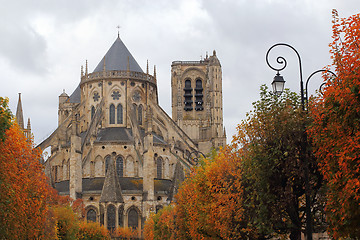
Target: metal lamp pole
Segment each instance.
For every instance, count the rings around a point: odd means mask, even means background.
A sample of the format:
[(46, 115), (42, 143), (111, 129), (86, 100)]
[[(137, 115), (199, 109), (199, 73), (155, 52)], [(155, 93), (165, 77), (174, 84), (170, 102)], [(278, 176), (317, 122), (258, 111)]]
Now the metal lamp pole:
[[(308, 84), (310, 79), (316, 74), (322, 72), (328, 72), (337, 77), (332, 71), (328, 70), (318, 70), (312, 73), (308, 78), (306, 82), (306, 88), (304, 89), (301, 58), (298, 52), (295, 48), (288, 44), (284, 43), (278, 43), (269, 48), (266, 54), (266, 62), (269, 67), (277, 72), (272, 83), (274, 92), (275, 94), (279, 95), (283, 92), (285, 82), (283, 78), (279, 72), (286, 68), (287, 62), (285, 58), (281, 56), (276, 57), (276, 62), (281, 66), (278, 68), (274, 67), (270, 64), (268, 59), (270, 51), (274, 48), (278, 46), (284, 46), (289, 48), (293, 50), (296, 54), (298, 58), (299, 66), (300, 84), (301, 102), (303, 110), (307, 110), (308, 96)], [(305, 167), (304, 168), (305, 192), (306, 204), (306, 234), (307, 240), (312, 240), (312, 234), (313, 230), (312, 221), (311, 198), (309, 178), (309, 162), (306, 154), (308, 149), (307, 145), (308, 145), (306, 132), (304, 127), (304, 132), (302, 137), (301, 152), (301, 159), (304, 163)]]

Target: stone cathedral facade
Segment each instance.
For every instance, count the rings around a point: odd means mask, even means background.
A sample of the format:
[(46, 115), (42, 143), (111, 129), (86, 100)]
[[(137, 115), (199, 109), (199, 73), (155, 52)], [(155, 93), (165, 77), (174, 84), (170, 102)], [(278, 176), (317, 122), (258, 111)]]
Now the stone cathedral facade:
[(172, 105), (172, 118), (159, 106), (156, 74), (155, 67), (153, 75), (149, 74), (148, 65), (144, 73), (119, 36), (94, 70), (90, 74), (87, 64), (81, 71), (81, 79), (79, 85), (70, 96), (64, 92), (59, 96), (58, 128), (38, 146), (43, 149), (51, 147), (51, 155), (44, 163), (46, 172), (53, 186), (63, 195), (68, 195), (74, 199), (81, 198), (86, 206), (86, 217), (88, 221), (98, 221), (111, 230), (120, 227), (131, 227), (140, 231), (147, 217), (172, 201), (188, 170), (197, 162), (193, 159), (201, 152), (207, 154), (213, 148), (217, 148), (225, 144), (226, 136), (223, 124), (222, 93), (222, 79), (221, 66), (214, 50), (213, 55), (200, 61), (174, 61), (171, 67)]

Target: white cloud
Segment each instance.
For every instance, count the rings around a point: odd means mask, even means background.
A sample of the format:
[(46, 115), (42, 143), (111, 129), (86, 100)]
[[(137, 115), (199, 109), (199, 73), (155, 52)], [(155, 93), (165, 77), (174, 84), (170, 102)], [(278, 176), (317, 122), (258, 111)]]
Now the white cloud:
[[(170, 80), (170, 63), (175, 60), (196, 60), (215, 49), (222, 65), (223, 71), (224, 120), (229, 140), (235, 132), (236, 123), (240, 122), (251, 109), (251, 103), (258, 99), (260, 84), (269, 84), (275, 73), (265, 65), (265, 53), (272, 44), (279, 42), (286, 42), (293, 45), (300, 53), (303, 61), (304, 76), (330, 63), (328, 44), (331, 39), (331, 9), (337, 8), (341, 17), (359, 12), (359, 4), (357, 0), (296, 0), (292, 1), (282, 0), (207, 0), (157, 1), (141, 0), (137, 1), (123, 0), (97, 1), (93, 0), (69, 1), (50, 1), (46, 0), (32, 1), (19, 0), (15, 1), (0, 0), (2, 12), (0, 47), (0, 60), (1, 80), (0, 96), (9, 96), (12, 111), (16, 113), (17, 93), (22, 91), (24, 118), (31, 117), (35, 139), (39, 141), (57, 127), (57, 114), (58, 96), (64, 88), (70, 95), (80, 81), (80, 66), (85, 64), (85, 59), (89, 60), (89, 71), (93, 70), (114, 41), (117, 34), (116, 26), (121, 25), (120, 36), (142, 68), (146, 70), (146, 60), (149, 59), (151, 67), (156, 63), (160, 105), (171, 115)], [(287, 86), (294, 91), (299, 91), (298, 68), (297, 60), (292, 52), (283, 50), (288, 60), (288, 68), (283, 71)], [(317, 88), (314, 82), (310, 88)]]

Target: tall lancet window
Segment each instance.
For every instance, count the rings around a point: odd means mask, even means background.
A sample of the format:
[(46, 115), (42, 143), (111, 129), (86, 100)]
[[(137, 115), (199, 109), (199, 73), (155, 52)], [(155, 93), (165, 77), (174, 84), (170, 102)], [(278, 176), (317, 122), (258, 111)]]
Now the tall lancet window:
[(191, 80), (187, 80), (185, 81), (184, 94), (184, 105), (185, 103), (184, 109), (185, 111), (189, 111), (193, 110), (192, 103), (192, 95)]
[(111, 104), (109, 110), (109, 123), (111, 124), (115, 124), (115, 108), (114, 104)]
[(196, 80), (195, 97), (195, 104), (196, 102), (195, 110), (198, 111), (202, 111), (204, 109), (203, 106), (203, 91), (202, 80), (198, 79)]
[(139, 125), (142, 125), (143, 123), (143, 108), (141, 104), (138, 108), (138, 121)]
[(157, 163), (156, 161), (157, 167), (157, 178), (160, 179), (162, 178), (162, 173), (163, 161), (161, 157), (160, 157), (158, 158), (157, 159)]
[(91, 108), (91, 118), (92, 120), (95, 114), (95, 108), (93, 105)]
[(110, 232), (114, 230), (115, 230), (115, 226), (117, 225), (115, 225), (116, 213), (116, 209), (114, 205), (109, 205), (107, 209), (107, 227)]
[(123, 177), (123, 159), (120, 155), (118, 158), (117, 156), (116, 163), (116, 170), (118, 177)]
[(137, 229), (138, 227), (138, 213), (135, 208), (131, 208), (128, 213), (128, 227), (133, 229)]
[(87, 221), (90, 222), (96, 222), (96, 211), (94, 209), (90, 209), (89, 211), (88, 209), (87, 216)]
[(108, 169), (109, 163), (109, 162), (111, 158), (110, 156), (106, 156), (105, 159), (105, 174), (106, 174)]
[(117, 124), (123, 124), (123, 106), (120, 104), (118, 104), (117, 107)]

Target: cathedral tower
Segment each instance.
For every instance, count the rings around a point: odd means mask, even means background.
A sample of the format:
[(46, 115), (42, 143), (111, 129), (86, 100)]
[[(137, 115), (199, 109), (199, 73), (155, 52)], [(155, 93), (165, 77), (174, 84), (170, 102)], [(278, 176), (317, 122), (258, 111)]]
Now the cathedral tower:
[(226, 144), (226, 134), (223, 125), (222, 87), (222, 74), (221, 65), (214, 50), (213, 55), (200, 61), (176, 61), (172, 62), (171, 78), (172, 94), (172, 118), (186, 133), (192, 139), (197, 143), (201, 152), (205, 153), (209, 153), (212, 148), (217, 148)]

